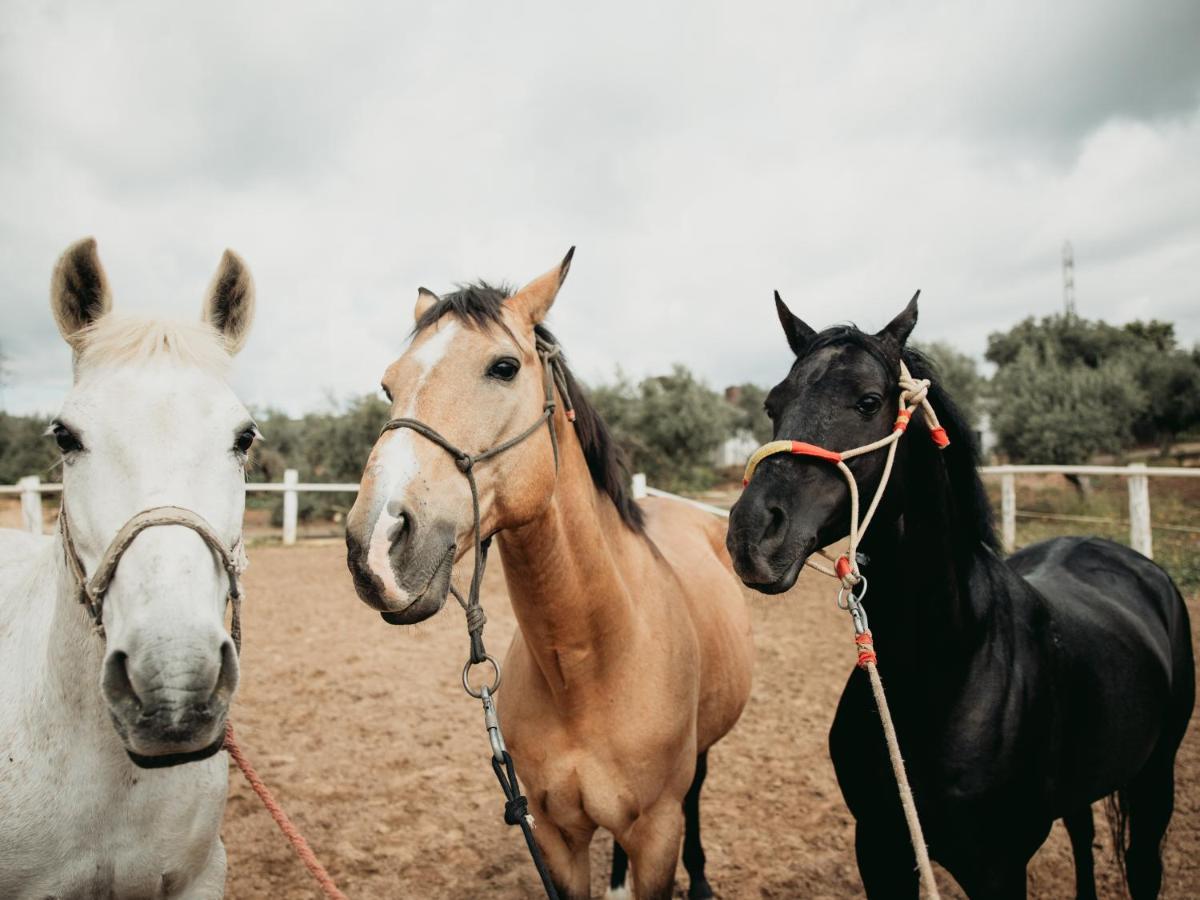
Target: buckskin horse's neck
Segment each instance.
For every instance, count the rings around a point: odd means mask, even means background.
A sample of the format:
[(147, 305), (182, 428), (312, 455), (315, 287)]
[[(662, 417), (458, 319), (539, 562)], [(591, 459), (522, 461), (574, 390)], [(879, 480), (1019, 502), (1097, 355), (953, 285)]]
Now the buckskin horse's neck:
[(620, 653), (628, 650), (632, 621), (632, 601), (618, 566), (624, 547), (642, 540), (623, 523), (612, 501), (594, 486), (573, 429), (558, 415), (555, 422), (560, 438), (560, 465), (555, 493), (545, 510), (527, 525), (500, 533), (498, 540), (511, 601), (523, 638), (554, 697), (561, 701), (577, 695), (581, 687), (604, 684), (606, 672)]

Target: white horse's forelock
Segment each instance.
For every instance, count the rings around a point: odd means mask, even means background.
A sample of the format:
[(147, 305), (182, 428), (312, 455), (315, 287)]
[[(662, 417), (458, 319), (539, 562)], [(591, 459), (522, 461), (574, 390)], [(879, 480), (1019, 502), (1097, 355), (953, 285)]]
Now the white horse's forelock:
[(162, 358), (187, 366), (193, 366), (224, 377), (232, 359), (219, 332), (208, 323), (197, 321), (171, 320), (116, 313), (108, 313), (81, 331), (78, 337), (76, 363), (77, 375), (90, 367), (111, 364), (136, 363)]

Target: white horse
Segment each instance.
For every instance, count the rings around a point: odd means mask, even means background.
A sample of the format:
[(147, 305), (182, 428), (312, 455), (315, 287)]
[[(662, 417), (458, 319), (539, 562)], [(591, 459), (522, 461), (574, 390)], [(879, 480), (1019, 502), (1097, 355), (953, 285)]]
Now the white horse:
[(171, 323), (112, 315), (110, 292), (92, 239), (68, 247), (54, 271), (50, 303), (60, 331), (74, 350), (74, 384), (50, 430), (62, 453), (65, 516), (82, 571), (94, 576), (114, 537), (135, 514), (154, 507), (177, 506), (203, 517), (211, 531), (207, 539), (191, 527), (158, 523), (132, 540), (99, 604), (100, 628), (88, 613), (61, 529), (53, 538), (0, 530), (0, 898), (213, 898), (223, 896), (226, 862), (219, 834), (227, 791), (228, 757), (219, 751), (228, 708), (238, 681), (238, 659), (223, 617), (231, 579), (210, 542), (214, 534), (226, 548), (239, 548), (244, 506), (244, 462), (257, 431), (223, 377), (232, 355), (244, 344), (253, 311), (253, 284), (243, 261), (227, 250), (207, 294), (200, 323)]

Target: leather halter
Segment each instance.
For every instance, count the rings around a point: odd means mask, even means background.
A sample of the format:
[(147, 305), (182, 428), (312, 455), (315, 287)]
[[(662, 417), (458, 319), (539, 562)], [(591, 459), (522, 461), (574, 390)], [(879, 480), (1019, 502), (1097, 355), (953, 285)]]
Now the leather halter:
[(190, 529), (199, 535), (225, 569), (229, 579), (227, 603), (232, 604), (233, 614), (230, 635), (240, 656), (241, 634), (240, 618), (241, 600), (239, 576), (246, 566), (243, 540), (241, 535), (231, 549), (227, 547), (207, 520), (191, 510), (174, 506), (162, 506), (146, 509), (134, 515), (122, 526), (105, 551), (93, 575), (89, 578), (71, 534), (65, 496), (58, 518), (66, 559), (77, 586), (77, 598), (90, 614), (100, 636), (104, 636), (102, 617), (104, 599), (121, 559), (138, 536), (148, 528), (164, 526), (182, 526)]
[[(381, 436), (391, 430), (409, 429), (438, 445), (453, 457), (457, 466), (469, 482), (472, 498), (473, 520), (474, 570), (466, 599), (451, 584), (450, 591), (465, 611), (471, 646), (470, 665), (481, 663), (489, 658), (483, 646), (482, 633), (486, 618), (478, 599), (491, 535), (485, 540), (481, 534), (481, 513), (478, 489), (474, 474), (475, 465), (490, 459), (522, 443), (545, 424), (548, 428), (552, 445), (556, 474), (559, 466), (559, 444), (552, 417), (556, 408), (555, 386), (560, 393), (568, 421), (575, 422), (575, 412), (571, 401), (561, 358), (561, 347), (535, 334), (535, 347), (543, 369), (544, 400), (542, 413), (530, 426), (517, 435), (489, 449), (473, 454), (463, 451), (434, 429), (419, 420), (403, 417), (391, 419), (382, 427)], [(496, 687), (499, 681), (499, 666), (493, 660), (497, 673)]]

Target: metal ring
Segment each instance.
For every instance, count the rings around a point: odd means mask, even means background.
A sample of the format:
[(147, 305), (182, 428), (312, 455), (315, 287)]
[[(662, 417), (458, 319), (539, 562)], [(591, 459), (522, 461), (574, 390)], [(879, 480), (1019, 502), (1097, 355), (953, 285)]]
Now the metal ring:
[[(471, 669), (476, 664), (469, 660), (463, 668), (462, 681), (464, 689), (468, 695), (476, 699), (481, 699), (483, 695), (483, 689), (476, 690), (471, 687), (469, 676)], [(489, 692), (493, 694), (497, 691), (501, 683), (501, 667), (497, 660), (489, 654), (485, 654), (484, 661), (492, 666), (494, 673), (494, 681), (488, 688)]]
[[(868, 587), (868, 581), (866, 576), (860, 574), (859, 576), (862, 587), (861, 593), (857, 594), (854, 593), (853, 587), (849, 589), (850, 596), (856, 604), (861, 602), (866, 596)], [(844, 586), (839, 588), (837, 599), (837, 604), (840, 609), (848, 611), (851, 607), (851, 601), (844, 599), (848, 589)]]

